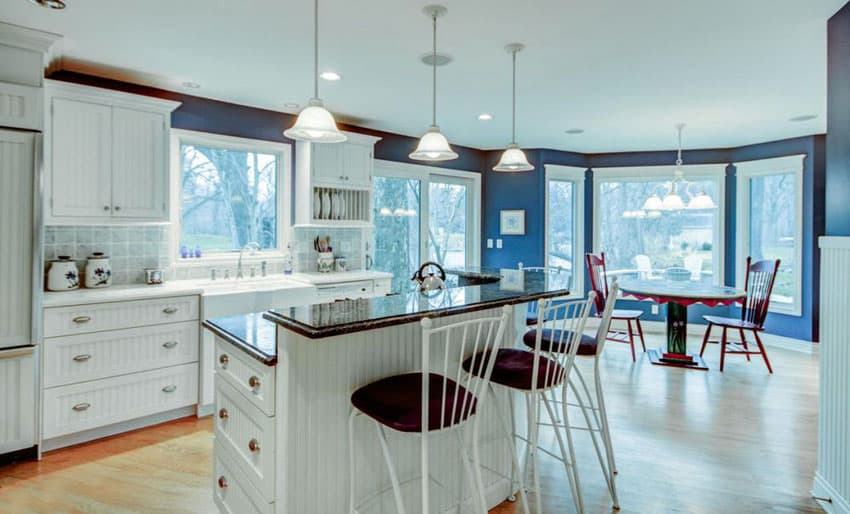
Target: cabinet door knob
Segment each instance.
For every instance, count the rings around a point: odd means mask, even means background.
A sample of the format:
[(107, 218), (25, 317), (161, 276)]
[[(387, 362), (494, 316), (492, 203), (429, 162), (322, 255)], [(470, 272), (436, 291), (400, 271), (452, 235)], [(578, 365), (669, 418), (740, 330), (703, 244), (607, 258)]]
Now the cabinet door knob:
[(255, 438), (253, 438), (249, 441), (248, 446), (248, 448), (252, 453), (257, 452), (260, 450), (260, 446), (258, 442)]
[(78, 316), (72, 319), (73, 323), (82, 324), (91, 321), (91, 317), (89, 316)]
[(121, 209), (121, 207), (119, 206), (115, 206), (114, 209), (116, 211), (120, 211)]
[(259, 388), (261, 384), (260, 383), (260, 379), (256, 376), (251, 376), (248, 381), (248, 383), (251, 388), (255, 390)]
[(344, 176), (340, 176), (339, 178), (340, 180), (344, 180), (345, 178)]
[(166, 314), (173, 314), (177, 312), (179, 308), (175, 307), (165, 307), (162, 312)]
[(86, 402), (85, 402), (74, 405), (72, 408), (75, 411), (79, 412), (84, 411), (90, 408), (91, 404)]
[(110, 210), (110, 206), (106, 205), (103, 208), (104, 211), (108, 211)]
[(177, 346), (179, 342), (175, 341), (168, 341), (164, 343), (163, 344), (162, 346), (167, 349), (171, 349)]
[(228, 411), (225, 408), (221, 408), (218, 413), (218, 417), (223, 420), (226, 419), (228, 419), (229, 415)]
[(223, 489), (228, 487), (228, 484), (226, 479), (224, 476), (220, 476), (217, 481), (218, 485), (219, 488)]
[(176, 391), (177, 390), (177, 386), (172, 384), (170, 385), (168, 385), (162, 388), (162, 391), (166, 393), (172, 393)]
[(73, 357), (73, 361), (78, 362), (85, 362), (91, 359), (92, 355), (88, 354), (81, 354)]
[(225, 368), (229, 362), (229, 358), (226, 354), (222, 354), (219, 358), (220, 365)]

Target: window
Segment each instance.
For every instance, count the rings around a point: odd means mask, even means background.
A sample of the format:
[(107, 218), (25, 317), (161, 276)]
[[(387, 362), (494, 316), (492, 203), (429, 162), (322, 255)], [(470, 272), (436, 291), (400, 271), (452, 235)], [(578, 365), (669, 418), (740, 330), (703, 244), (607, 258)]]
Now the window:
[(703, 192), (711, 196), (719, 207), (706, 210), (648, 211), (641, 210), (646, 198), (655, 193), (663, 197), (669, 189), (673, 171), (672, 166), (654, 167), (614, 168), (594, 170), (595, 248), (606, 253), (606, 265), (609, 275), (626, 275), (643, 279), (663, 278), (665, 270), (674, 267), (685, 268), (691, 272), (691, 280), (722, 285), (723, 235), (723, 187), (725, 172), (725, 165), (696, 165), (684, 167), (684, 177), (688, 186), (679, 185), (679, 193), (687, 203), (689, 196)]
[(737, 189), (737, 207), (736, 281), (739, 287), (744, 287), (746, 257), (751, 256), (753, 260), (780, 259), (780, 267), (775, 281), (769, 310), (799, 316), (801, 312), (802, 278), (802, 247), (803, 161), (805, 154), (786, 157), (736, 163)]
[(424, 261), (432, 260), (449, 267), (477, 266), (480, 261), (480, 174), (409, 164), (376, 160), (373, 182), (373, 213), (375, 249), (374, 268), (394, 274), (393, 291), (408, 289), (411, 276)]
[(288, 226), (287, 191), (290, 146), (282, 144), (186, 131), (174, 131), (177, 173), (176, 204), (178, 211), (174, 217), (179, 224), (179, 236), (174, 245), (179, 257), (182, 248), (192, 249), (200, 248), (204, 256), (238, 251), (249, 242), (256, 242), (262, 250), (281, 250), (284, 231)]
[(585, 169), (553, 165), (546, 165), (546, 226), (545, 231), (546, 267), (567, 269), (572, 275), (572, 286), (575, 290), (583, 291), (584, 215), (584, 183)]

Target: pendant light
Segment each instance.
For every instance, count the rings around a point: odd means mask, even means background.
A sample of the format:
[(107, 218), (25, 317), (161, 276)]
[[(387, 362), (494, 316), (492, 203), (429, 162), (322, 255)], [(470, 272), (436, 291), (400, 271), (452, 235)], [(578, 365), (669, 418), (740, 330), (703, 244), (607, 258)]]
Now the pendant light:
[(318, 94), (318, 20), (319, 16), (318, 9), (318, 0), (314, 0), (314, 71), (313, 75), (314, 85), (313, 97), (309, 101), (308, 105), (299, 114), (295, 124), (284, 132), (285, 136), (291, 139), (321, 143), (337, 143), (347, 141), (347, 136), (338, 129), (332, 114), (325, 108)]
[(529, 163), (525, 154), (516, 142), (516, 54), (523, 49), (524, 45), (517, 43), (513, 43), (506, 46), (505, 50), (512, 55), (512, 135), (511, 142), (503, 153), (500, 160), (493, 170), (499, 172), (520, 172), (533, 170), (534, 166)]
[(685, 204), (682, 199), (677, 190), (678, 183), (683, 181), (683, 177), (684, 173), (682, 167), (683, 162), (682, 157), (682, 132), (685, 125), (682, 123), (675, 125), (678, 132), (678, 149), (674, 172), (674, 177), (669, 190), (662, 200), (661, 210), (673, 211), (677, 210), (681, 210), (685, 208)]
[(446, 14), (447, 10), (444, 6), (436, 5), (431, 5), (424, 8), (423, 12), (432, 19), (433, 33), (432, 62), (432, 123), (427, 132), (423, 135), (414, 151), (409, 155), (409, 159), (432, 162), (458, 159), (458, 154), (452, 149), (444, 135), (441, 133), (436, 121), (437, 71), (437, 18)]

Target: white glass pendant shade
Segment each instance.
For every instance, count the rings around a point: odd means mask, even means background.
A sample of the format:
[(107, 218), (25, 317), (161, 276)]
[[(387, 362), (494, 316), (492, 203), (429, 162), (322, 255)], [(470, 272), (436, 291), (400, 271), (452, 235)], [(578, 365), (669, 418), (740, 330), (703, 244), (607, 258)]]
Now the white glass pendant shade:
[(657, 194), (653, 193), (650, 197), (648, 197), (643, 206), (641, 210), (648, 211), (657, 211), (663, 209), (661, 198)]
[(707, 193), (701, 192), (691, 199), (688, 205), (688, 209), (694, 209), (703, 210), (714, 209), (718, 207), (713, 200)]
[(497, 165), (493, 167), (493, 170), (499, 172), (517, 172), (530, 171), (534, 169), (534, 166), (530, 164), (523, 150), (517, 144), (510, 144), (503, 153)]
[(681, 210), (685, 208), (685, 205), (681, 197), (677, 193), (671, 192), (666, 195), (662, 201), (662, 205), (661, 209), (670, 211)]
[(284, 131), (284, 135), (290, 139), (320, 143), (339, 143), (347, 140), (347, 136), (338, 129), (332, 114), (324, 107), (322, 101), (317, 98), (313, 98), (308, 105), (299, 114), (295, 124), (290, 128)]
[(426, 133), (421, 138), (416, 149), (409, 156), (410, 159), (422, 161), (443, 161), (452, 160), (458, 158), (458, 154), (453, 151), (446, 138), (441, 133), (438, 126), (432, 125)]

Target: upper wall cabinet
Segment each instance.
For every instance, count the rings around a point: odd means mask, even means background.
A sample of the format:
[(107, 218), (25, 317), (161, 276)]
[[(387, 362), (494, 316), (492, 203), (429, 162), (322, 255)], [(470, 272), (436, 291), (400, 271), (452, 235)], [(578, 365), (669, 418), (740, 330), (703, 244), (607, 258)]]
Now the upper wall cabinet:
[(168, 149), (171, 112), (181, 104), (176, 102), (47, 80), (47, 98), (48, 108), (45, 136), (45, 157), (46, 223), (58, 224), (101, 223), (139, 221), (166, 221), (168, 217)]
[(360, 226), (371, 224), (371, 208), (370, 201), (372, 181), (374, 146), (381, 138), (355, 133), (346, 132), (348, 139), (345, 143), (325, 144), (298, 142), (296, 148), (296, 169), (295, 222), (298, 226), (307, 224)]

